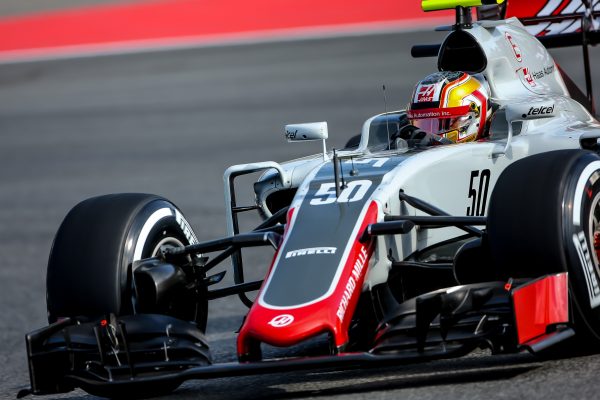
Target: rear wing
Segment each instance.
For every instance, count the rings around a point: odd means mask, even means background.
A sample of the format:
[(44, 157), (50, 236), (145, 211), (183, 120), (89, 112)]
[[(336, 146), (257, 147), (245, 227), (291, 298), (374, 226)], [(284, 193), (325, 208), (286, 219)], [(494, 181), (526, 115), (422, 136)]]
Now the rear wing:
[[(422, 7), (424, 11), (432, 11), (444, 9), (456, 9), (456, 23), (452, 29), (460, 29), (468, 26), (471, 21), (471, 7), (476, 7), (477, 20), (498, 20), (517, 16), (531, 34), (536, 36), (547, 49), (576, 46), (582, 46), (586, 86), (585, 105), (593, 115), (596, 111), (594, 102), (589, 53), (589, 47), (600, 43), (600, 0), (450, 0), (422, 0)], [(412, 53), (413, 57), (434, 57), (438, 55), (440, 45), (413, 46)]]
[[(554, 35), (578, 33), (585, 31), (598, 31), (600, 23), (600, 1), (594, 0), (528, 0), (527, 2), (511, 0), (507, 2), (504, 7), (505, 17), (518, 17), (527, 28), (530, 33), (539, 37)], [(583, 29), (585, 24), (589, 25)]]

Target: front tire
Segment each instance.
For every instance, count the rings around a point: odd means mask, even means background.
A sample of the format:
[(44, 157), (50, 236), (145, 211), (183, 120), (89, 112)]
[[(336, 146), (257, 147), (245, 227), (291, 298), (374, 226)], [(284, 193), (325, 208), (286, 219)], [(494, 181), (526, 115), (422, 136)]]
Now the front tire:
[(532, 278), (553, 273), (568, 272), (572, 319), (579, 336), (592, 339), (593, 344), (600, 345), (600, 274), (598, 254), (595, 248), (595, 237), (600, 238), (600, 158), (597, 154), (581, 150), (561, 150), (531, 156), (510, 165), (499, 178), (491, 197), (488, 215), (488, 229), (490, 248), (497, 275), (501, 278)]
[[(136, 312), (136, 306), (132, 267), (134, 261), (155, 256), (165, 247), (177, 247), (197, 243), (196, 238), (189, 224), (176, 206), (167, 200), (158, 196), (146, 194), (115, 194), (91, 198), (80, 203), (68, 213), (56, 234), (49, 259), (47, 274), (47, 303), (49, 323), (64, 317), (76, 317), (95, 318), (111, 313), (118, 315), (128, 315)], [(167, 314), (196, 323), (201, 330), (206, 330), (207, 299), (196, 295), (192, 301), (188, 298), (174, 299)]]

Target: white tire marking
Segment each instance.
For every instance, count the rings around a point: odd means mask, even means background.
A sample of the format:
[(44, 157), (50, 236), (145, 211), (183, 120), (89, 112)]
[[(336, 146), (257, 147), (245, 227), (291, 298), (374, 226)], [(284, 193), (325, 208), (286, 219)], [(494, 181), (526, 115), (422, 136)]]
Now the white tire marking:
[(586, 166), (586, 167), (581, 174), (576, 187), (573, 208), (573, 223), (577, 226), (581, 226), (581, 204), (585, 186), (589, 178), (593, 173), (596, 170), (600, 169), (600, 161), (595, 161)]
[(133, 259), (132, 261), (136, 261), (142, 259), (142, 252), (146, 241), (150, 232), (159, 220), (166, 217), (173, 216), (173, 211), (169, 208), (161, 208), (153, 213), (147, 220), (144, 224), (136, 242)]

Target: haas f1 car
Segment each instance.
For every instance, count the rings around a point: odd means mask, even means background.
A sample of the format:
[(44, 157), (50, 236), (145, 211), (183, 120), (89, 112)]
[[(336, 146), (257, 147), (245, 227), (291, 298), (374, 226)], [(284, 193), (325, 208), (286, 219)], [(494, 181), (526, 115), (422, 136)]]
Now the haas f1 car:
[[(47, 308), (50, 325), (26, 335), (31, 388), (20, 395), (61, 393), (77, 388), (103, 396), (169, 392), (186, 380), (297, 370), (362, 368), (461, 356), (482, 347), (495, 354), (524, 351), (541, 352), (555, 345), (573, 342), (574, 334), (590, 347), (600, 344), (600, 125), (595, 117), (587, 47), (600, 42), (596, 25), (600, 7), (587, 1), (505, 3), (501, 0), (422, 0), (423, 10), (456, 9), (456, 20), (442, 44), (413, 46), (413, 57), (436, 56), (439, 71), (461, 71), (482, 76), (490, 90), (490, 118), (485, 139), (463, 143), (423, 146), (421, 141), (399, 134), (412, 122), (406, 110), (382, 113), (366, 120), (360, 135), (339, 151), (326, 151), (327, 123), (286, 125), (288, 141), (323, 140), (323, 153), (286, 163), (266, 162), (231, 166), (224, 174), (227, 237), (200, 243), (179, 208), (164, 198), (145, 194), (114, 194), (84, 200), (67, 214), (55, 237), (47, 269)], [(205, 334), (209, 300), (235, 295), (250, 308), (237, 335), (237, 362), (213, 364)], [(588, 92), (584, 94), (554, 61), (547, 48), (582, 45)], [(262, 281), (245, 281), (242, 249), (261, 246), (275, 253)], [(270, 358), (264, 346), (293, 349), (318, 338), (325, 343), (321, 354)], [(236, 177), (255, 173), (255, 204), (241, 206), (236, 200)], [(239, 214), (256, 211), (264, 221), (252, 231), (240, 232)], [(225, 288), (221, 283), (227, 269), (231, 266), (234, 284)], [(478, 6), (478, 20), (473, 22), (471, 6)], [(257, 290), (252, 301), (247, 294)]]

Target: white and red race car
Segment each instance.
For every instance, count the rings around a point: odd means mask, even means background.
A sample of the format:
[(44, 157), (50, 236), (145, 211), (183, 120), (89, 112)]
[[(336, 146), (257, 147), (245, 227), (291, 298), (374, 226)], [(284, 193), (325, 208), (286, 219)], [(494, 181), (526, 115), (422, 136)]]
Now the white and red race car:
[[(459, 356), (483, 346), (498, 354), (526, 350), (541, 352), (576, 335), (590, 348), (600, 344), (600, 145), (600, 125), (595, 117), (587, 47), (600, 42), (597, 26), (600, 5), (586, 0), (511, 2), (483, 0), (422, 0), (424, 10), (456, 9), (456, 21), (442, 44), (414, 46), (413, 56), (436, 56), (439, 70), (483, 74), (489, 84), (493, 109), (488, 138), (478, 142), (422, 147), (396, 134), (408, 123), (405, 110), (388, 112), (367, 119), (359, 136), (345, 150), (326, 151), (327, 127), (325, 123), (287, 125), (285, 134), (289, 141), (324, 140), (324, 153), (285, 163), (265, 162), (232, 166), (224, 173), (228, 237), (200, 244), (180, 210), (165, 198), (144, 194), (115, 194), (85, 200), (71, 210), (56, 233), (47, 272), (47, 305), (50, 325), (26, 336), (32, 389), (20, 395), (66, 392), (79, 387), (93, 394), (112, 396), (155, 394), (175, 389), (184, 380), (296, 370), (377, 366)], [(237, 337), (237, 363), (212, 364), (205, 334), (208, 300), (236, 294), (250, 308)], [(587, 74), (587, 95), (579, 91), (546, 49), (581, 44)], [(274, 256), (264, 279), (247, 283), (244, 278), (242, 248), (259, 246), (273, 247)], [(323, 354), (272, 359), (263, 356), (262, 345), (291, 348), (316, 338), (324, 339)], [(254, 185), (256, 204), (241, 206), (236, 202), (235, 179), (241, 175), (263, 172)], [(258, 211), (265, 221), (250, 232), (239, 233), (238, 214)], [(215, 269), (231, 258), (235, 285), (211, 290), (226, 274)], [(478, 6), (479, 21), (471, 22), (471, 6)], [(253, 302), (246, 293), (259, 290)]]

